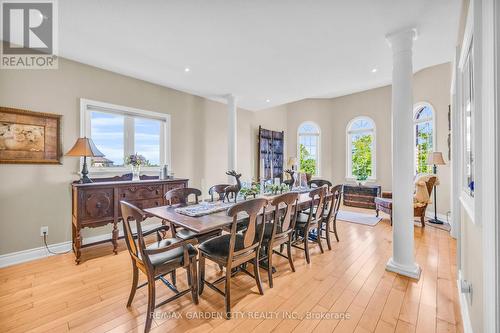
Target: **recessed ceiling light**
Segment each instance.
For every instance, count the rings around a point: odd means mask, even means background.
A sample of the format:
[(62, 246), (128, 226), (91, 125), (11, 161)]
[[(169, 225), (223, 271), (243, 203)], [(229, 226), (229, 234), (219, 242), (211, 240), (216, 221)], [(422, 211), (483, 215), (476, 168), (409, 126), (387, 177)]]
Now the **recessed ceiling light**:
[(185, 67), (184, 70), (186, 72), (190, 72), (190, 68), (189, 67)]
[(375, 73), (379, 70), (377, 68), (373, 68), (371, 71), (373, 73)]
[(266, 102), (269, 103), (270, 101), (270, 99), (266, 99)]

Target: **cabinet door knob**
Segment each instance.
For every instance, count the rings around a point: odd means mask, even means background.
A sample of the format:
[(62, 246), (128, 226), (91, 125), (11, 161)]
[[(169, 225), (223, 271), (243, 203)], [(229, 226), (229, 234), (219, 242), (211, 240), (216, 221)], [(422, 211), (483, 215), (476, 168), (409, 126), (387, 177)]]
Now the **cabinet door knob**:
[(97, 202), (96, 205), (97, 208), (101, 208), (102, 204), (101, 202)]

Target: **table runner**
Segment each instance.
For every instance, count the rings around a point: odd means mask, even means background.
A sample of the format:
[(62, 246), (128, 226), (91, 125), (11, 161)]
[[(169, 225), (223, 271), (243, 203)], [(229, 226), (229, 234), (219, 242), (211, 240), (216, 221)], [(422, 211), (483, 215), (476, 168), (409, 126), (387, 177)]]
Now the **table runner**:
[(235, 203), (230, 203), (217, 201), (215, 202), (205, 202), (198, 204), (182, 207), (176, 208), (174, 212), (185, 215), (192, 217), (198, 217), (224, 211), (231, 207)]

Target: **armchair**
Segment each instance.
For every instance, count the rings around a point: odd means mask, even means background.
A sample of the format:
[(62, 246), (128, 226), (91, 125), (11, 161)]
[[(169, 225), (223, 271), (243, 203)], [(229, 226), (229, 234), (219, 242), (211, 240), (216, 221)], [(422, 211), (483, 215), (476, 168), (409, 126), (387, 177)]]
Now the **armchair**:
[[(413, 217), (419, 217), (422, 227), (425, 227), (425, 215), (426, 209), (430, 201), (429, 199), (433, 189), (437, 182), (437, 176), (420, 176), (415, 183), (417, 187), (421, 185), (420, 182), (425, 182), (425, 187), (426, 193), (420, 193), (417, 190), (414, 196), (414, 205), (413, 203), (414, 210)], [(379, 217), (379, 211), (382, 211), (390, 215), (390, 222), (392, 226), (392, 192), (382, 192), (382, 196), (375, 198), (376, 212), (376, 216)]]

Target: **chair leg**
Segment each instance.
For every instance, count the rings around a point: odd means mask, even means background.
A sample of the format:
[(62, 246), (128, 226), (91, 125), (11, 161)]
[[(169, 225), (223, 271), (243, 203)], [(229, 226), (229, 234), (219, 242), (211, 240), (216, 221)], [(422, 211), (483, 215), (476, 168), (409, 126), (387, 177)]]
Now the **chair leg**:
[(287, 254), (289, 263), (291, 268), (294, 273), (295, 271), (295, 269), (292, 257), (291, 244), (291, 239), (289, 239), (289, 241), (287, 243)]
[(304, 241), (304, 247), (306, 259), (306, 261), (309, 265), (310, 261), (309, 246), (308, 236), (309, 230), (306, 230)]
[(376, 209), (376, 217), (379, 217), (379, 209)]
[(425, 226), (425, 215), (424, 213), (421, 217), (421, 225), (423, 229)]
[(150, 328), (151, 330), (152, 321), (154, 313), (155, 305), (155, 280), (153, 276), (148, 276), (148, 301), (147, 316), (145, 326), (145, 332), (149, 332)]
[(175, 287), (176, 285), (176, 272), (175, 270), (171, 272), (171, 277), (172, 283)]
[(192, 260), (188, 268), (190, 272), (190, 277), (189, 284), (190, 284), (193, 301), (196, 305), (199, 303), (198, 290), (198, 274), (196, 264), (196, 259), (192, 259)]
[(332, 250), (332, 248), (330, 236), (330, 225), (328, 222), (325, 227), (325, 236), (327, 243), (328, 250)]
[(318, 244), (320, 248), (321, 253), (324, 253), (324, 251), (321, 240), (321, 225), (322, 224), (318, 225), (317, 232), (317, 236), (316, 241)]
[(230, 319), (231, 317), (231, 312), (230, 297), (231, 277), (232, 273), (232, 269), (229, 265), (226, 269), (225, 289), (225, 303), (226, 315), (226, 319)]
[[(268, 275), (268, 279), (269, 287), (272, 288), (273, 288), (273, 283), (272, 270), (272, 260), (273, 250), (272, 246), (269, 246), (267, 250), (268, 262), (268, 269), (267, 267)], [(257, 269), (258, 271), (258, 268)]]
[(339, 242), (339, 239), (337, 230), (337, 226), (336, 219), (334, 219), (333, 223), (333, 227), (335, 238), (336, 236), (336, 241)]
[(135, 262), (133, 260), (133, 279), (130, 294), (127, 303), (127, 307), (130, 307), (136, 292), (138, 283), (138, 269)]
[[(262, 286), (260, 274), (259, 265), (259, 254), (260, 253), (256, 252), (256, 256), (254, 260), (253, 267), (254, 265), (254, 274), (256, 283), (260, 294), (263, 295), (264, 293)], [(270, 272), (270, 273), (272, 277), (272, 273), (271, 258), (270, 256), (268, 259), (269, 266), (268, 268)]]
[(199, 291), (199, 295), (201, 295), (202, 294), (204, 289), (205, 269), (205, 257), (201, 254), (200, 253), (198, 262), (199, 280), (199, 287), (198, 285)]

